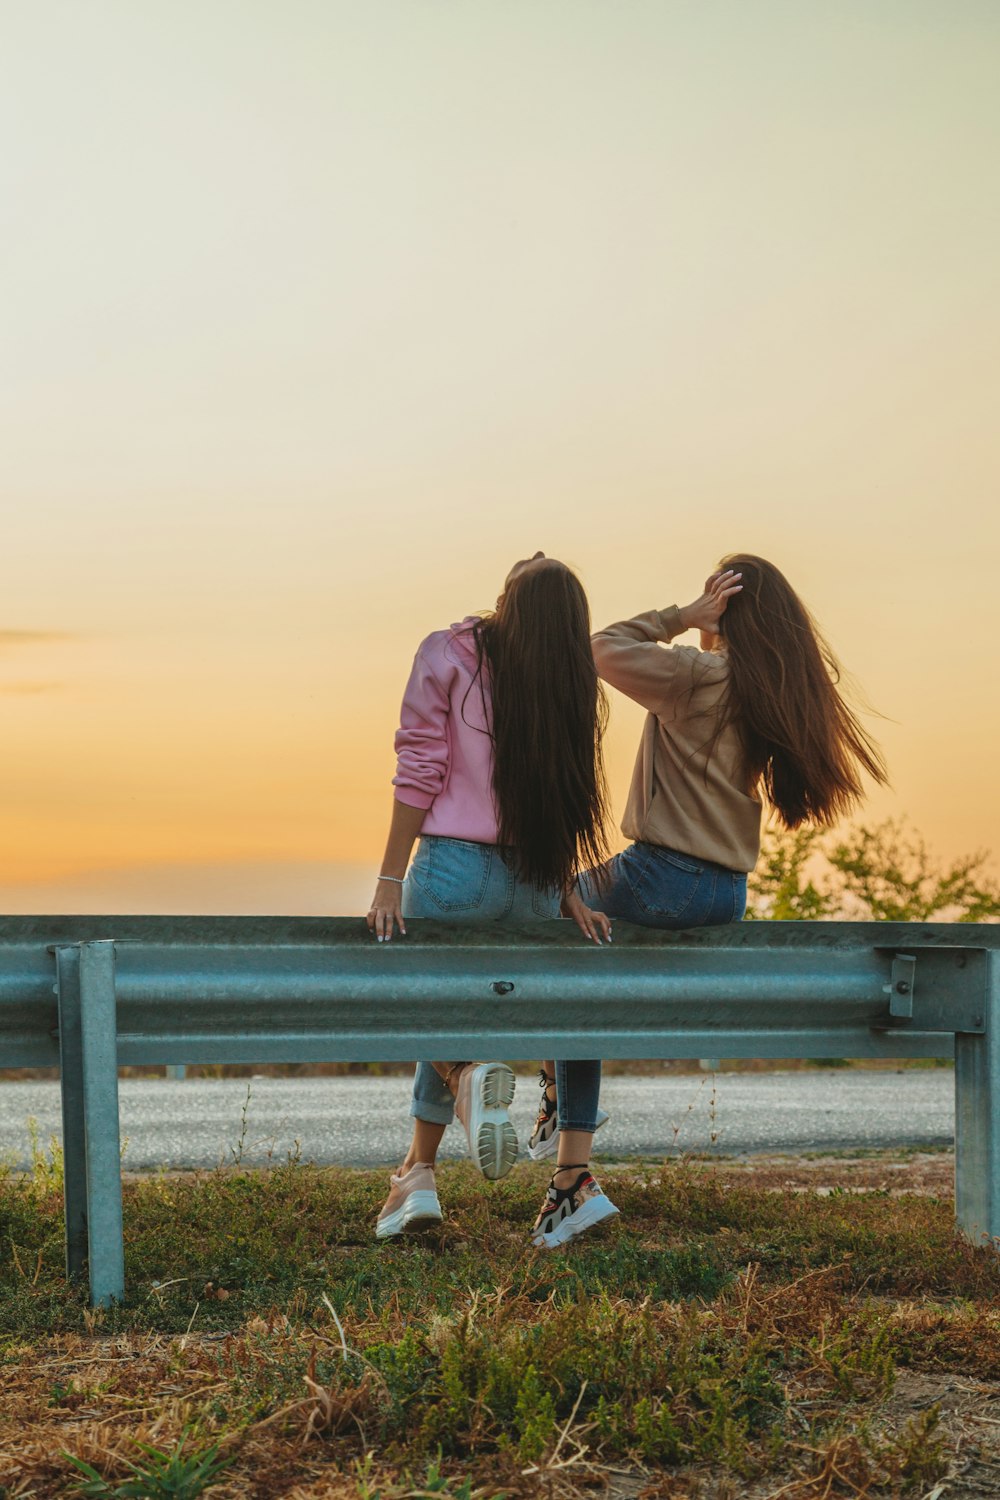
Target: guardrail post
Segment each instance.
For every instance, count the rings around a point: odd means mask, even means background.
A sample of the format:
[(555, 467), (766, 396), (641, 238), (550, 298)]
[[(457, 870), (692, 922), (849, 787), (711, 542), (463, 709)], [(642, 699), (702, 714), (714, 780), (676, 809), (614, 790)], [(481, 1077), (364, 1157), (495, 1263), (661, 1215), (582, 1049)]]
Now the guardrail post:
[(75, 946), (56, 949), (56, 964), (59, 1030), (63, 1149), (66, 1272), (69, 1279), (76, 1279), (82, 1275), (86, 1264), (88, 1247), (86, 1146), (79, 965), (79, 947)]
[(987, 957), (987, 978), (983, 1034), (955, 1033), (955, 1063), (956, 1219), (960, 1228), (977, 1244), (989, 1236), (1000, 1249), (1000, 952), (990, 952)]
[(115, 950), (113, 941), (93, 941), (80, 944), (79, 972), (85, 1124), (90, 1288), (92, 1306), (106, 1305), (124, 1299), (124, 1271), (115, 986)]

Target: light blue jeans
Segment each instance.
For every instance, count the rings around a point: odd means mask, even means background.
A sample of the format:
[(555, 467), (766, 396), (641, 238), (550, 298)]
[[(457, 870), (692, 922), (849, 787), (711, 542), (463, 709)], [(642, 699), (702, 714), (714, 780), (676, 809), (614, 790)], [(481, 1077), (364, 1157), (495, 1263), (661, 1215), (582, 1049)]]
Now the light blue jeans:
[[(680, 929), (705, 925), (721, 925), (742, 920), (746, 909), (747, 875), (696, 857), (648, 843), (634, 843), (599, 869), (584, 873), (577, 884), (582, 898), (590, 907), (604, 912), (610, 917), (657, 928)], [(603, 871), (604, 885), (596, 878)]]
[[(434, 917), (453, 921), (548, 919), (559, 917), (559, 892), (541, 890), (518, 879), (500, 847), (451, 838), (421, 836), (402, 891), (402, 910), (405, 918)], [(560, 1128), (592, 1132), (596, 1122), (601, 1072), (600, 1061), (556, 1062)], [(416, 1068), (410, 1114), (429, 1123), (449, 1124), (454, 1116), (454, 1097), (430, 1062), (419, 1062)]]

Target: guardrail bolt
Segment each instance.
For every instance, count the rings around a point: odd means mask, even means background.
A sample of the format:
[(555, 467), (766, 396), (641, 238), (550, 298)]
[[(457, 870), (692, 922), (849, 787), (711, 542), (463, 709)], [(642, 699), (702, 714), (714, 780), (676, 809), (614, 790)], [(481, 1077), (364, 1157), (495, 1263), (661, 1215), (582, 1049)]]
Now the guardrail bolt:
[(905, 995), (909, 993), (911, 988), (909, 982), (900, 979), (895, 986), (897, 993)]
[(506, 995), (513, 991), (515, 987), (513, 982), (509, 981), (494, 981), (491, 986), (494, 993), (500, 996)]

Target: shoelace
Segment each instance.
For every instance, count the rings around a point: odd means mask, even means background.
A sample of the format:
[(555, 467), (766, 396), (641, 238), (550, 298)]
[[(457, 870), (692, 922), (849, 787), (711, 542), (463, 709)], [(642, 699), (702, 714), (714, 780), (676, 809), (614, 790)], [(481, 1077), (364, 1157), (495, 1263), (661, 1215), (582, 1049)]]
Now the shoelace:
[(569, 1187), (557, 1188), (555, 1177), (565, 1172), (574, 1171), (589, 1171), (591, 1165), (587, 1163), (567, 1164), (563, 1166), (559, 1166), (550, 1178), (549, 1187), (550, 1201), (557, 1202), (558, 1198), (554, 1195), (572, 1193), (577, 1185), (576, 1182)]
[(539, 1069), (539, 1083), (543, 1093), (542, 1101), (536, 1118), (535, 1129), (547, 1122), (556, 1106), (556, 1101), (549, 1099), (547, 1092), (548, 1085), (555, 1085), (555, 1078), (547, 1074), (544, 1069)]

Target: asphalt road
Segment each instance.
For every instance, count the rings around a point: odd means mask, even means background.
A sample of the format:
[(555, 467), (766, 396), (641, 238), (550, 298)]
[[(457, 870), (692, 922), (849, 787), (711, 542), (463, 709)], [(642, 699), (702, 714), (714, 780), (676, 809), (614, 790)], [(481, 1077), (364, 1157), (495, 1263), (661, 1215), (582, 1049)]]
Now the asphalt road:
[[(950, 1069), (900, 1071), (815, 1070), (781, 1073), (608, 1078), (603, 1085), (602, 1103), (612, 1117), (596, 1138), (596, 1155), (612, 1159), (637, 1155), (659, 1157), (680, 1152), (742, 1154), (951, 1144), (954, 1125), (953, 1074)], [(398, 1162), (408, 1139), (409, 1080), (394, 1078), (123, 1080), (119, 1090), (125, 1170), (210, 1167), (240, 1159), (247, 1166), (283, 1161), (291, 1154), (319, 1163), (372, 1166)], [(30, 1164), (32, 1128), (41, 1146), (61, 1137), (58, 1083), (0, 1082), (0, 1160), (22, 1168)], [(520, 1138), (527, 1140), (537, 1106), (538, 1090), (533, 1080), (522, 1076), (511, 1112)], [(464, 1140), (457, 1125), (446, 1136), (442, 1155), (464, 1156)]]

